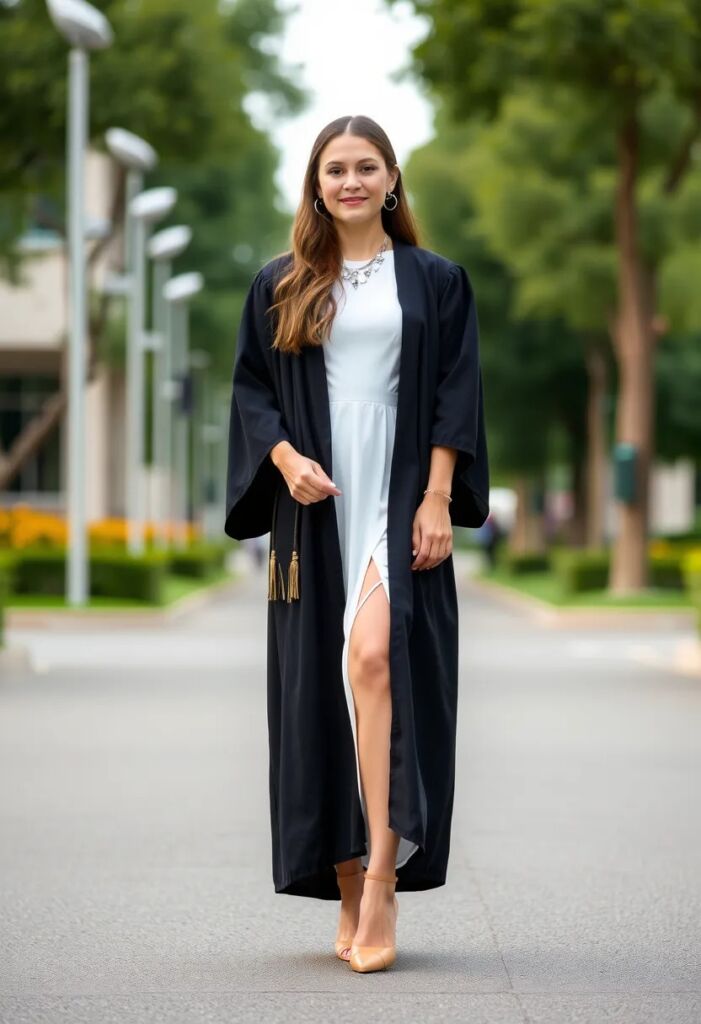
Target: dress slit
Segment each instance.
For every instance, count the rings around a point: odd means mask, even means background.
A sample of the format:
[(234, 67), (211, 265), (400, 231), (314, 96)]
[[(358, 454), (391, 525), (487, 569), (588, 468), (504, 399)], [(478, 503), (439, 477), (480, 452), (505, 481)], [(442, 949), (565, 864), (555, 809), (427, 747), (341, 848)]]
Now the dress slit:
[[(343, 617), (342, 677), (353, 739), (359, 800), (364, 818), (367, 852), (360, 858), (366, 867), (370, 857), (370, 836), (361, 780), (355, 703), (350, 683), (348, 663), (350, 637), (357, 614), (381, 582), (391, 608), (387, 529), (392, 455), (395, 441), (402, 334), (402, 308), (398, 299), (393, 250), (388, 252), (358, 289), (339, 278), (333, 286), (338, 305), (329, 336), (323, 348), (329, 399), (333, 477), (341, 493), (334, 497), (343, 567), (346, 604)], [(401, 867), (418, 847), (400, 835), (396, 866)], [(375, 560), (380, 578), (361, 599), (362, 587), (370, 560)], [(367, 261), (343, 261), (359, 268)]]
[[(383, 563), (374, 556), (384, 539), (384, 530), (382, 535), (375, 541), (369, 555), (358, 564), (364, 567), (358, 574), (358, 579), (353, 587), (346, 606), (346, 615), (355, 602), (355, 607), (349, 624), (345, 630), (342, 658), (342, 670), (344, 686), (353, 736), (358, 791), (365, 825), (367, 852), (360, 857), (364, 867), (368, 867), (371, 849), (369, 824), (361, 777), (355, 702), (350, 682), (348, 664), (350, 639), (354, 623), (358, 613), (372, 593), (382, 584), (385, 590), (389, 603), (389, 583), (383, 570)], [(416, 844), (400, 836), (397, 853), (396, 868), (403, 866), (418, 848)], [(380, 577), (359, 602), (359, 596), (371, 560), (375, 562)]]

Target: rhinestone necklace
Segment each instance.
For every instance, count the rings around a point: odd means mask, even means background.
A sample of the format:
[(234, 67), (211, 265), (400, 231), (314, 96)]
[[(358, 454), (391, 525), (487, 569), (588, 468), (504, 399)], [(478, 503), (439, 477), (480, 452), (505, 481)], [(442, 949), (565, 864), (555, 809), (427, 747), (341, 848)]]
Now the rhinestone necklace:
[(368, 262), (357, 268), (350, 268), (343, 264), (342, 273), (343, 280), (350, 282), (357, 291), (358, 284), (365, 284), (373, 272), (378, 271), (384, 260), (384, 255), (389, 239), (386, 233), (383, 242), (375, 256), (371, 258)]

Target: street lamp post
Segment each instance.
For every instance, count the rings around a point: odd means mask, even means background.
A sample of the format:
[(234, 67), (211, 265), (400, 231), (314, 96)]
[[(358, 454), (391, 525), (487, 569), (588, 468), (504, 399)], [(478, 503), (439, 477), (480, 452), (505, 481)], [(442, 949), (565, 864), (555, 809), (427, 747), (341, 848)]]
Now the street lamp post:
[(168, 517), (171, 509), (172, 447), (172, 344), (167, 331), (167, 303), (162, 291), (171, 274), (172, 261), (185, 250), (191, 241), (192, 233), (189, 227), (182, 225), (164, 229), (151, 237), (147, 250), (153, 262), (152, 321), (154, 335), (152, 396), (153, 410), (153, 464), (160, 473), (160, 479), (152, 510), (152, 518), (156, 526), (156, 539), (159, 547), (164, 548), (168, 546)]
[[(126, 169), (126, 179), (124, 213), (124, 275), (121, 281), (111, 281), (111, 287), (117, 288), (121, 283), (127, 302), (129, 332), (127, 354), (127, 376), (133, 379), (138, 373), (135, 364), (135, 346), (132, 341), (136, 313), (135, 308), (135, 267), (136, 263), (135, 240), (135, 219), (131, 209), (132, 200), (143, 190), (144, 175), (158, 164), (158, 154), (147, 141), (131, 132), (119, 127), (112, 127), (105, 132), (105, 142), (113, 158)], [(133, 477), (125, 463), (125, 517), (130, 521), (129, 493), (133, 485)], [(132, 544), (138, 549), (139, 543), (132, 540)]]
[(147, 238), (151, 225), (164, 217), (172, 210), (177, 198), (177, 191), (169, 186), (146, 190), (136, 195), (128, 205), (133, 221), (133, 252), (134, 260), (128, 333), (127, 364), (126, 468), (126, 494), (128, 547), (131, 554), (139, 555), (144, 551), (144, 352), (148, 342), (145, 329), (145, 251)]
[(175, 518), (183, 525), (178, 532), (178, 545), (184, 547), (187, 537), (188, 502), (188, 423), (191, 400), (189, 384), (188, 335), (188, 303), (203, 287), (203, 278), (199, 272), (190, 272), (171, 278), (164, 287), (163, 293), (167, 303), (169, 327), (168, 334), (173, 351), (173, 370), (181, 385), (179, 414), (175, 420), (174, 443), (174, 465), (179, 492)]
[(192, 482), (192, 498), (193, 514), (200, 521), (200, 526), (204, 528), (204, 483), (207, 471), (207, 452), (205, 447), (203, 430), (207, 414), (207, 370), (211, 363), (210, 353), (203, 349), (195, 349), (190, 352), (189, 366), (193, 372), (193, 408), (191, 436)]
[(47, 0), (47, 8), (53, 24), (70, 45), (67, 126), (68, 169), (67, 180), (67, 206), (69, 229), (70, 324), (68, 352), (68, 425), (67, 492), (68, 544), (66, 567), (66, 595), (68, 603), (75, 606), (85, 605), (89, 592), (85, 481), (85, 394), (87, 361), (85, 235), (86, 220), (84, 201), (85, 190), (84, 171), (89, 119), (88, 52), (105, 48), (111, 44), (113, 35), (109, 22), (97, 9), (83, 0)]
[(205, 469), (205, 479), (204, 528), (205, 534), (209, 539), (220, 536), (222, 522), (220, 504), (220, 489), (218, 478), (221, 470), (218, 449), (223, 433), (221, 425), (208, 419), (202, 426), (202, 439)]

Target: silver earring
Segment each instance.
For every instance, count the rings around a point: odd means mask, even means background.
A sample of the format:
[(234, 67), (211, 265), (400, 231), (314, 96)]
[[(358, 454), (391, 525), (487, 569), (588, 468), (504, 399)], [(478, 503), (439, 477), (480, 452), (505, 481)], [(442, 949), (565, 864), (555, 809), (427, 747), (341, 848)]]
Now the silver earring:
[[(398, 204), (398, 197), (393, 193), (387, 192), (385, 200), (383, 203), (383, 207), (389, 211), (395, 210)], [(387, 206), (387, 198), (391, 198), (394, 199), (394, 206)]]
[(321, 215), (323, 215), (323, 211), (318, 209), (317, 204), (317, 202), (322, 202), (323, 205), (323, 200), (321, 200), (321, 197), (317, 197), (314, 201), (314, 207), (317, 213)]

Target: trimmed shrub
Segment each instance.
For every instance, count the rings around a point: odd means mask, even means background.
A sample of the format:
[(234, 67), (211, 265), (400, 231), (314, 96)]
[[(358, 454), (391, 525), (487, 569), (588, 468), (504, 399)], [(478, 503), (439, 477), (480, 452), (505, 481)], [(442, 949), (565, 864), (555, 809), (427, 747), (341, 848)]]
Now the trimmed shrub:
[(4, 612), (6, 601), (11, 589), (11, 584), (13, 569), (13, 562), (10, 558), (4, 557), (0, 553), (0, 649), (4, 644)]
[(564, 593), (572, 594), (601, 589), (605, 589), (608, 584), (610, 557), (608, 551), (591, 549), (560, 550), (553, 559), (555, 574)]
[(693, 529), (689, 531), (677, 533), (670, 533), (658, 534), (652, 539), (652, 543), (659, 541), (673, 546), (684, 545), (688, 547), (698, 547), (701, 543), (701, 532), (697, 529)]
[(701, 635), (701, 549), (695, 549), (688, 554), (683, 563), (683, 570), (685, 582), (692, 601), (697, 611), (697, 626), (699, 634)]
[(663, 555), (651, 555), (649, 563), (649, 580), (650, 586), (663, 589), (683, 590), (685, 585), (683, 568), (684, 552), (680, 550), (679, 552)]
[[(133, 556), (121, 550), (105, 550), (90, 552), (90, 595), (139, 600), (153, 604), (162, 604), (164, 597), (164, 582), (168, 567), (168, 557), (160, 552), (149, 552), (141, 556)], [(14, 591), (18, 593), (62, 596), (65, 591), (66, 558), (63, 550), (26, 549), (19, 550), (15, 558)]]
[(183, 549), (170, 552), (170, 570), (173, 574), (201, 579), (205, 579), (221, 572), (226, 566), (226, 558), (232, 546), (228, 543), (211, 543), (195, 544)]
[[(552, 557), (556, 574), (565, 593), (571, 594), (594, 590), (606, 589), (608, 585), (610, 566), (610, 550), (571, 549), (559, 551)], [(685, 555), (682, 549), (678, 551), (656, 548), (650, 555), (648, 564), (649, 574), (649, 586), (653, 588), (679, 590), (684, 590), (684, 579), (683, 564)]]
[(498, 553), (499, 564), (511, 574), (517, 575), (540, 572), (547, 572), (551, 566), (549, 553), (536, 551), (528, 552), (513, 552), (503, 545)]

